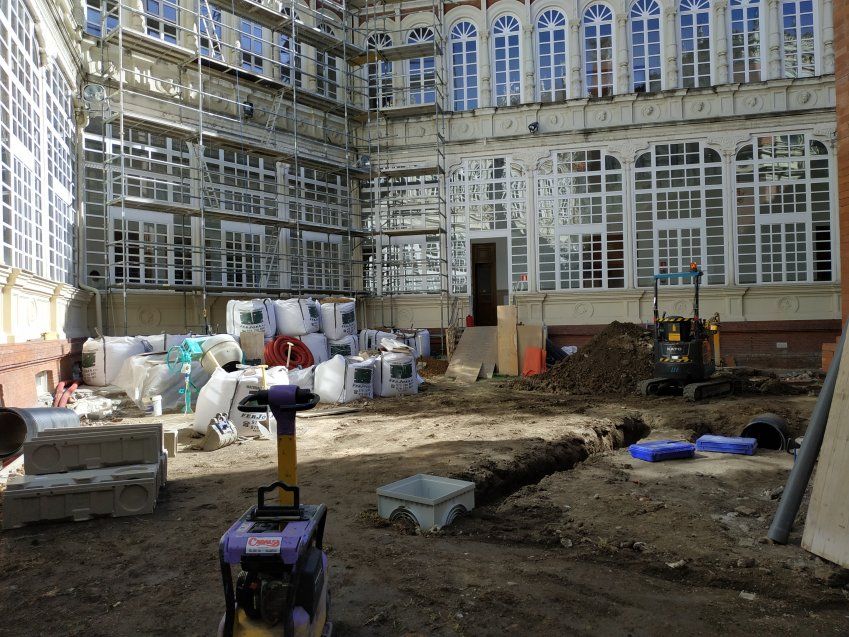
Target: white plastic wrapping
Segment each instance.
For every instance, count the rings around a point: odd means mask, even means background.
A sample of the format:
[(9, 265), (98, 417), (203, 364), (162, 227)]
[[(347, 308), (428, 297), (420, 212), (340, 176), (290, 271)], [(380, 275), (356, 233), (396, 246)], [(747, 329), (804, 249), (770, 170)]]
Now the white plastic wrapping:
[[(121, 388), (140, 409), (146, 409), (146, 400), (158, 395), (161, 396), (163, 412), (180, 412), (185, 404), (184, 396), (178, 392), (185, 386), (184, 376), (178, 371), (171, 371), (165, 360), (165, 354), (136, 354), (125, 361), (119, 374), (115, 377), (113, 384)], [(201, 388), (209, 381), (209, 374), (197, 361), (192, 362), (191, 380), (195, 387)], [(197, 390), (193, 390), (193, 398), (197, 398)]]
[(112, 384), (126, 360), (135, 355), (145, 353), (145, 345), (138, 337), (104, 337), (96, 339), (89, 338), (83, 345), (82, 352), (82, 376), (85, 384), (95, 386), (104, 386)]
[(379, 330), (365, 329), (359, 333), (359, 345), (360, 351), (373, 350), (378, 348), (381, 340), (385, 338), (394, 338), (394, 333)]

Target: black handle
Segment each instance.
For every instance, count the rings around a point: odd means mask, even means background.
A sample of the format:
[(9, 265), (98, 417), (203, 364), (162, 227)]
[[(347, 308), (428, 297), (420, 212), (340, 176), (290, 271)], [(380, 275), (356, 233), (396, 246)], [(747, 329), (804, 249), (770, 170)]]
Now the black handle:
[(269, 485), (258, 488), (257, 495), (257, 511), (272, 508), (278, 509), (281, 507), (266, 507), (265, 502), (265, 494), (275, 491), (278, 487), (287, 492), (293, 493), (293, 505), (290, 507), (282, 507), (285, 508), (298, 509), (300, 505), (299, 488), (298, 486), (291, 486), (281, 481), (277, 481)]
[[(268, 390), (260, 390), (250, 394), (241, 400), (238, 405), (238, 411), (245, 413), (265, 413), (269, 407), (269, 394)], [(299, 388), (295, 395), (296, 403), (291, 405), (286, 405), (283, 409), (291, 411), (300, 411), (314, 408), (319, 403), (320, 397), (308, 390)]]

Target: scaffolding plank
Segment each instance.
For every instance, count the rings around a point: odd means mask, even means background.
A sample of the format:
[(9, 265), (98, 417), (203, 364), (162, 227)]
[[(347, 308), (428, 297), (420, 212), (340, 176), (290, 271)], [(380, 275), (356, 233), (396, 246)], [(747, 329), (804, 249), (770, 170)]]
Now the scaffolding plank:
[(186, 63), (194, 59), (196, 54), (194, 50), (154, 37), (142, 32), (123, 26), (119, 26), (107, 33), (103, 39), (104, 42), (110, 42), (116, 45), (120, 43), (126, 48), (130, 48), (135, 52), (151, 57), (157, 61), (166, 61), (178, 64)]
[(442, 49), (438, 43), (431, 41), (406, 44), (367, 50), (351, 58), (351, 64), (360, 65), (382, 61), (390, 62), (420, 58), (442, 56)]
[(495, 365), (497, 361), (497, 326), (483, 326), (481, 327), (470, 327), (465, 329), (449, 363), (445, 376), (466, 383), (474, 383), (485, 366), (488, 370), (490, 365)]
[(401, 166), (386, 166), (376, 168), (373, 172), (373, 176), (390, 177), (424, 176), (431, 175), (440, 175), (445, 173), (443, 166), (433, 164), (427, 165)]
[(398, 118), (412, 117), (424, 115), (431, 115), (443, 112), (440, 104), (435, 103), (417, 104), (413, 104), (387, 107), (379, 110), (379, 114), (387, 119)]
[(499, 374), (513, 376), (517, 376), (519, 372), (518, 345), (517, 327), (518, 321), (518, 308), (512, 304), (504, 306), (497, 306), (498, 350), (498, 359), (497, 366)]

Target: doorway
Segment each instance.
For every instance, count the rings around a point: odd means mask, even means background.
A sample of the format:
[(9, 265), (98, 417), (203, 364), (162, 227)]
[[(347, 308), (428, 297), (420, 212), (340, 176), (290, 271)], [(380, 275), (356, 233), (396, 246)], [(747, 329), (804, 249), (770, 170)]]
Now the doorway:
[(497, 310), (498, 300), (497, 277), (497, 256), (496, 243), (475, 243), (471, 244), (472, 252), (472, 296), (474, 321), (476, 326), (492, 326), (497, 325)]

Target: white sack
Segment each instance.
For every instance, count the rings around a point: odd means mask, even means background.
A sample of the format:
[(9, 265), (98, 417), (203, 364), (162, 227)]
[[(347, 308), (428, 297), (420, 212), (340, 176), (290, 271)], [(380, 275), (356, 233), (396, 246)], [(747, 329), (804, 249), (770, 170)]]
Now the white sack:
[(346, 336), (353, 335), (357, 333), (355, 302), (352, 300), (344, 302), (330, 302), (321, 304), (321, 323), (324, 334), (331, 340), (339, 340)]
[(311, 298), (305, 299), (297, 299), (275, 300), (274, 305), (276, 324), (276, 333), (280, 335), (297, 336), (320, 331), (320, 312), (319, 303)]
[(276, 330), (276, 323), (274, 306), (270, 299), (254, 299), (250, 300), (229, 300), (226, 307), (226, 322), (227, 332), (236, 337), (242, 332), (263, 332), (266, 338), (274, 337)]

